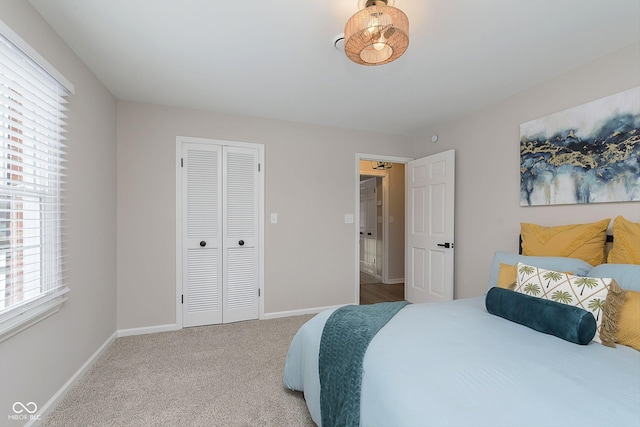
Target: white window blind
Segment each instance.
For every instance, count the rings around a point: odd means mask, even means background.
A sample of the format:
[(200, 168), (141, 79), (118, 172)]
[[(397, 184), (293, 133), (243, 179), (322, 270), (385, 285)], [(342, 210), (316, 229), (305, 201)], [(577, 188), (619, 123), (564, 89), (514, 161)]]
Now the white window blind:
[(0, 341), (57, 311), (64, 300), (64, 295), (68, 290), (65, 281), (62, 247), (64, 239), (61, 214), (61, 198), (63, 187), (65, 146), (63, 142), (66, 97), (69, 91), (5, 36), (0, 33), (0, 329)]

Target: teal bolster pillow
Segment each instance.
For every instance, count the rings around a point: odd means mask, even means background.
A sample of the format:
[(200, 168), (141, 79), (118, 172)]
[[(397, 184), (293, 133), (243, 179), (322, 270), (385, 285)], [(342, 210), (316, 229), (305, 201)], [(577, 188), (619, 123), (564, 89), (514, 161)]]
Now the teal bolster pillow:
[(488, 312), (514, 322), (521, 324), (537, 331), (552, 335), (577, 344), (584, 345), (589, 343), (594, 337), (596, 330), (596, 322), (593, 314), (581, 308), (549, 300), (539, 298), (501, 288), (494, 287), (490, 289), (486, 296), (485, 304)]

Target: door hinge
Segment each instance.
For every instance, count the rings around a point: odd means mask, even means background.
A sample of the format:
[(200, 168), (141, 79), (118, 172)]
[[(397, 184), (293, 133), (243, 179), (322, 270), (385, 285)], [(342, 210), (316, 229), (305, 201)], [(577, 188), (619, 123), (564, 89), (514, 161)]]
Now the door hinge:
[(184, 167), (184, 161), (183, 160), (185, 159), (181, 158), (181, 167)]
[(261, 170), (261, 165), (262, 164), (258, 163), (258, 172), (262, 171)]
[(261, 296), (261, 292), (259, 287), (258, 289), (258, 294), (259, 298)]
[(184, 304), (184, 295), (181, 295), (181, 303)]

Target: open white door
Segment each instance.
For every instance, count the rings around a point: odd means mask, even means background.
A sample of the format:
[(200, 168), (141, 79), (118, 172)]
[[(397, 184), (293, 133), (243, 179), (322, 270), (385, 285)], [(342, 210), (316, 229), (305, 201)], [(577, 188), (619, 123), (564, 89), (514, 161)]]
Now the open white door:
[(455, 168), (455, 150), (451, 150), (411, 161), (407, 164), (406, 209), (407, 232), (405, 298), (412, 303), (447, 301), (453, 299), (454, 235), (454, 190)]

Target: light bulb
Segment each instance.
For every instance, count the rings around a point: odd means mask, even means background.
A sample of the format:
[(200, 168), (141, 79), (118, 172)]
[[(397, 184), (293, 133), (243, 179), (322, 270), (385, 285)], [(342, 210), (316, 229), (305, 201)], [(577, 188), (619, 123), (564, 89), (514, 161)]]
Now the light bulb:
[(378, 51), (382, 50), (386, 45), (386, 42), (387, 40), (381, 32), (379, 40), (373, 44), (374, 49)]

